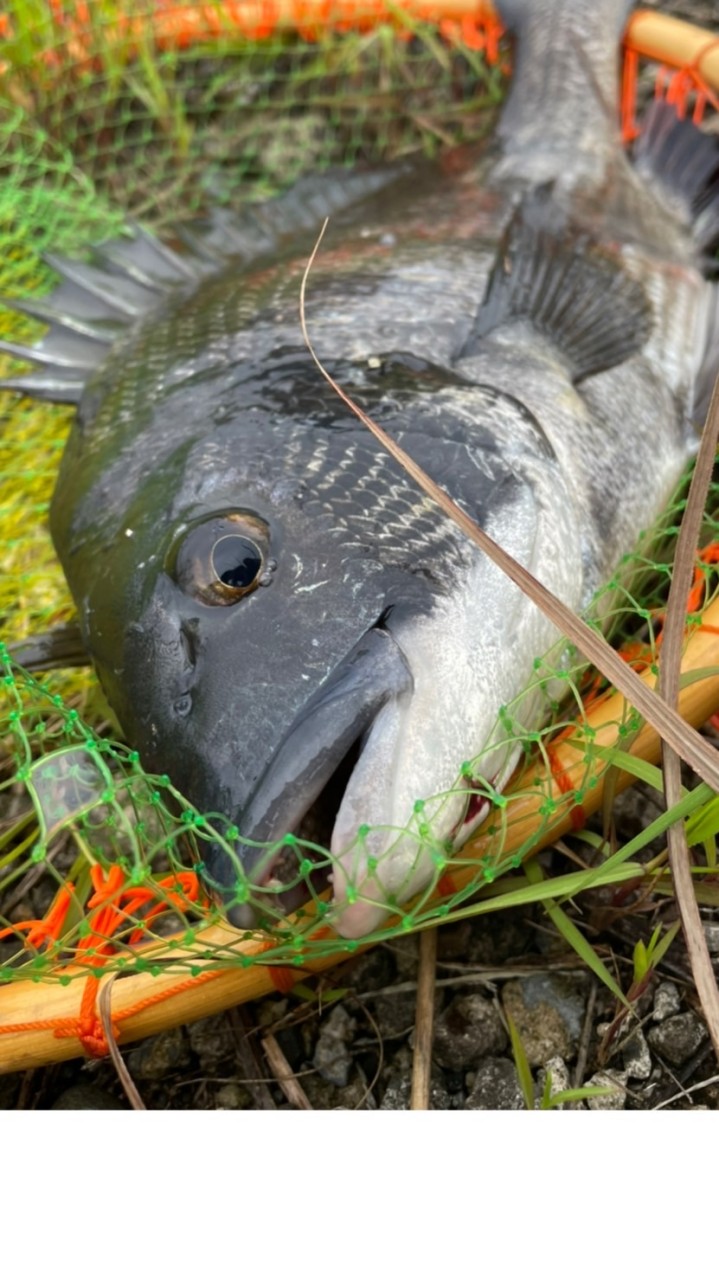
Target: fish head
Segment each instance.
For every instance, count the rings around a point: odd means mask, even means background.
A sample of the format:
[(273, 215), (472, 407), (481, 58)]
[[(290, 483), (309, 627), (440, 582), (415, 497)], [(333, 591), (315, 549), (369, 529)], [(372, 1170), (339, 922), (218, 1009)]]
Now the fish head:
[[(327, 846), (357, 760), (383, 710), (395, 726), (411, 703), (414, 676), (397, 634), (413, 619), (431, 613), (439, 582), (427, 568), (435, 555), (439, 575), (449, 559), (461, 560), (455, 533), (437, 532), (437, 511), (349, 412), (339, 415), (334, 397), (328, 420), (291, 423), (261, 409), (239, 421), (233, 412), (209, 434), (174, 442), (155, 465), (124, 456), (128, 499), (112, 508), (112, 483), (84, 497), (85, 531), (75, 533), (75, 552), (65, 558), (89, 647), (109, 701), (147, 769), (166, 774), (201, 813), (224, 815), (239, 832), (232, 857), (221, 843), (204, 849), (205, 875), (236, 924), (247, 924), (251, 914), (237, 899), (247, 884), (276, 887), (282, 837), (292, 831)], [(154, 441), (172, 440), (170, 406), (155, 410)], [(59, 526), (71, 504), (67, 493), (56, 501), (54, 530), (57, 542), (73, 541)], [(295, 905), (292, 893), (284, 893), (280, 906)], [(371, 774), (386, 766), (385, 749)], [(360, 796), (347, 811), (361, 813)]]
[(296, 879), (296, 862), (277, 845), (287, 833), (297, 833), (320, 844), (329, 844), (337, 797), (361, 743), (382, 706), (411, 692), (411, 673), (385, 622), (391, 608), (382, 578), (371, 558), (349, 556), (340, 536), (321, 528), (303, 508), (300, 494), (282, 483), (270, 496), (248, 488), (218, 491), (210, 509), (192, 508), (175, 528), (142, 611), (125, 626), (121, 683), (112, 697), (130, 738), (203, 813), (227, 815), (237, 833), (234, 849), (212, 844), (204, 854), (206, 880), (228, 907), (233, 922), (248, 924), (253, 915), (233, 900), (245, 896), (247, 881), (259, 887), (272, 885), (284, 910), (307, 896), (304, 885), (294, 895), (278, 877), (278, 865)]
[[(467, 788), (454, 787), (460, 763), (486, 743), (506, 691), (506, 629), (511, 623), (505, 583), (351, 414), (338, 408), (335, 395), (322, 395), (290, 417), (245, 399), (210, 431), (178, 438), (171, 397), (154, 411), (153, 455), (138, 459), (137, 449), (112, 454), (115, 480), (92, 487), (76, 507), (75, 531), (59, 528), (71, 503), (67, 490), (57, 500), (53, 534), (65, 545), (64, 562), (92, 655), (111, 705), (147, 769), (169, 775), (177, 789), (204, 815), (224, 815), (238, 835), (203, 848), (204, 875), (234, 923), (245, 928), (256, 918), (245, 899), (283, 911), (298, 904), (299, 857), (283, 840), (288, 832), (331, 850), (336, 920), (344, 933), (362, 935), (377, 925), (389, 909), (429, 881), (467, 807)], [(504, 442), (477, 424), (498, 406), (487, 389), (433, 386), (426, 397), (410, 391), (383, 400), (383, 420), (397, 436), (410, 423), (412, 449), (461, 489), (464, 474), (471, 511), (512, 545), (534, 538), (534, 498), (507, 459), (524, 430), (535, 449), (535, 429), (509, 416)]]

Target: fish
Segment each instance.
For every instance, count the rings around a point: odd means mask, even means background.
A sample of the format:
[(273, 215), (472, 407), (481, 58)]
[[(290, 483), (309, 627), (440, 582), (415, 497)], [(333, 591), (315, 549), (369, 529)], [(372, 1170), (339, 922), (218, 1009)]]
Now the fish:
[(216, 212), (176, 231), (168, 244), (137, 227), (78, 262), (50, 256), (61, 282), (49, 299), (7, 303), (49, 325), (36, 346), (2, 345), (37, 368), (4, 381), (5, 388), (78, 406), (51, 504), (51, 533), (77, 608), (81, 638), (129, 743), (204, 814), (225, 816), (229, 836), (203, 848), (204, 880), (238, 929), (254, 928), (266, 905), (286, 911), (299, 899), (297, 837), (330, 844), (331, 922), (345, 938), (364, 937), (422, 889), (482, 818), (470, 761), (500, 794), (517, 764), (521, 733), (506, 734), (499, 712), (510, 705), (522, 733), (538, 729), (546, 704), (530, 692), (535, 661), (560, 640), (554, 626), (408, 477), (322, 377), (302, 340), (298, 307), (300, 284), (323, 217), (333, 216), (307, 285), (306, 320), (328, 372), (497, 542), (571, 609), (581, 612), (665, 505), (695, 448), (702, 409), (717, 369), (717, 297), (709, 255), (719, 239), (719, 142), (657, 101), (630, 160), (617, 130), (619, 41), (630, 7), (625, 0), (501, 0), (497, 7), (514, 43), (514, 75), (496, 127), (487, 142), (431, 160), (408, 159), (382, 169), (305, 179), (285, 195), (243, 213)]

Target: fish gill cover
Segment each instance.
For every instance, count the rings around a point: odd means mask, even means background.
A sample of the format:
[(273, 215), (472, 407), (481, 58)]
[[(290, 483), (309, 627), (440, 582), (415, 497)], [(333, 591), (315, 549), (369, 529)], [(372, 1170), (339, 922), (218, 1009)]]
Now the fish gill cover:
[[(331, 7), (168, 4), (16, 0), (3, 14), (0, 50), (0, 292), (9, 297), (41, 297), (56, 280), (41, 256), (48, 251), (81, 256), (88, 245), (118, 235), (130, 219), (168, 235), (182, 222), (216, 207), (234, 209), (278, 194), (303, 173), (341, 164), (376, 163), (421, 150), (428, 154), (482, 137), (503, 94), (510, 59), (497, 22), (485, 9), (479, 22), (456, 4), (442, 22), (423, 20), (421, 5), (386, 11), (369, 0), (330, 23)], [(70, 410), (6, 397), (0, 451), (0, 537), (2, 541), (0, 687), (0, 984), (26, 979), (67, 985), (80, 976), (139, 972), (176, 983), (225, 970), (265, 970), (264, 987), (290, 985), (304, 967), (323, 966), (361, 944), (337, 937), (326, 883), (332, 855), (319, 842), (291, 835), (281, 841), (288, 869), (277, 895), (294, 882), (306, 885), (306, 901), (288, 918), (266, 889), (260, 896), (238, 866), (237, 900), (255, 901), (258, 917), (254, 927), (235, 933), (207, 897), (198, 869), (210, 844), (232, 854), (237, 833), (222, 813), (198, 813), (164, 776), (149, 775), (125, 745), (91, 670), (63, 670), (35, 679), (16, 666), (8, 646), (73, 619), (73, 606), (47, 531), (48, 506), (71, 418)], [(524, 870), (525, 858), (563, 830), (582, 834), (609, 777), (616, 786), (619, 767), (656, 783), (654, 766), (630, 755), (642, 721), (565, 642), (536, 656), (534, 680), (546, 712), (544, 729), (526, 733), (521, 700), (500, 709), (501, 740), (521, 745), (521, 764), (508, 794), (499, 794), (484, 776), (482, 757), (457, 762), (457, 785), (469, 789), (475, 810), (490, 808), (479, 833), (458, 853), (434, 834), (421, 797), (410, 822), (432, 851), (432, 882), (410, 902), (389, 901), (396, 914), (362, 943), (451, 918), (549, 897), (543, 872)], [(650, 680), (655, 669), (686, 481), (656, 531), (648, 531), (598, 595), (593, 608), (626, 660)], [(665, 861), (640, 865), (641, 849), (669, 823), (658, 824), (609, 856), (597, 834), (586, 835), (578, 865), (551, 880), (552, 900), (563, 901), (587, 884), (618, 885), (650, 874), (655, 892), (668, 892)], [(716, 665), (713, 570), (719, 514), (719, 486), (711, 486), (688, 614), (687, 644), (694, 667)], [(714, 826), (709, 816), (700, 831), (705, 853), (696, 859), (707, 902), (715, 901)], [(33, 341), (43, 326), (3, 310), (0, 334), (17, 342)], [(663, 84), (701, 109), (707, 98), (694, 72)], [(625, 76), (624, 126), (632, 134), (637, 55), (631, 52)], [(707, 794), (698, 787), (683, 811), (706, 813)], [(7, 358), (5, 373), (26, 368)]]

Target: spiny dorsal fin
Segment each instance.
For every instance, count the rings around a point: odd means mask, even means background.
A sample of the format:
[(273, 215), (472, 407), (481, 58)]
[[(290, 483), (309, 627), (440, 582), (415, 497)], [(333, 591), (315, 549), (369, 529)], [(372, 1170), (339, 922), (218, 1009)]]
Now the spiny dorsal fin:
[(88, 263), (48, 254), (46, 260), (59, 274), (60, 282), (47, 299), (14, 300), (0, 297), (1, 304), (49, 324), (48, 332), (33, 346), (1, 340), (0, 351), (42, 367), (0, 381), (0, 389), (16, 391), (42, 401), (76, 404), (81, 400), (88, 377), (105, 358), (113, 344), (133, 324), (154, 309), (168, 292), (179, 287), (189, 288), (215, 269), (192, 255), (179, 256), (142, 229), (133, 227), (130, 235), (97, 247)]
[(177, 228), (175, 236), (187, 250), (178, 253), (139, 227), (130, 227), (130, 234), (95, 248), (88, 263), (47, 254), (47, 261), (59, 274), (60, 282), (47, 299), (19, 301), (0, 297), (0, 304), (49, 324), (49, 329), (37, 345), (28, 346), (12, 341), (0, 342), (0, 351), (43, 367), (0, 380), (0, 389), (17, 391), (41, 400), (78, 404), (89, 376), (124, 332), (155, 308), (173, 289), (186, 289), (228, 268), (238, 269), (278, 250), (284, 238), (316, 228), (326, 214), (342, 211), (403, 175), (404, 165), (384, 169), (352, 173), (340, 171), (302, 177), (292, 189), (273, 200), (240, 211), (216, 210), (186, 228)]
[(484, 297), (461, 357), (470, 357), (490, 332), (520, 320), (528, 321), (555, 346), (568, 365), (573, 382), (621, 363), (641, 349), (651, 333), (651, 311), (644, 289), (624, 272), (619, 263), (604, 255), (586, 234), (568, 225), (564, 214), (553, 200), (551, 188), (545, 186), (522, 200), (505, 231)]

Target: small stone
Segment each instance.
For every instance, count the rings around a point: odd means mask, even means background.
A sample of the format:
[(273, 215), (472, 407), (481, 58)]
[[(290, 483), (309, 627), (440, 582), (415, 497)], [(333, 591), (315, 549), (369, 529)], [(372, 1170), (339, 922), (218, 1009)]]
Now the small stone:
[(300, 1082), (313, 1109), (318, 1110), (337, 1110), (376, 1109), (372, 1097), (367, 1095), (367, 1084), (362, 1078), (355, 1078), (343, 1087), (338, 1087), (316, 1075), (310, 1074), (302, 1077)]
[[(389, 1063), (384, 1069), (380, 1086), (380, 1110), (408, 1110), (410, 1105), (413, 1062), (413, 1053), (407, 1045), (402, 1045), (396, 1049)], [(463, 1096), (460, 1083), (460, 1096), (449, 1087), (444, 1072), (437, 1068), (432, 1071), (430, 1086), (430, 1110), (456, 1109), (463, 1105), (462, 1100)]]
[(476, 1073), (473, 1088), (465, 1103), (465, 1109), (494, 1110), (522, 1110), (525, 1106), (523, 1094), (518, 1081), (514, 1064), (507, 1059), (501, 1058), (488, 1058), (480, 1065)]
[(192, 1059), (186, 1035), (182, 1028), (176, 1028), (171, 1031), (151, 1037), (129, 1052), (127, 1062), (131, 1076), (138, 1081), (162, 1081), (175, 1072), (185, 1069), (190, 1066)]
[[(571, 1081), (569, 1071), (565, 1062), (561, 1057), (557, 1056), (547, 1061), (544, 1068), (538, 1072), (537, 1089), (537, 1104), (541, 1103), (545, 1091), (547, 1075), (550, 1074), (550, 1084), (549, 1093), (551, 1098), (571, 1088)], [(552, 1109), (563, 1110), (566, 1104), (561, 1103)]]
[(626, 1074), (617, 1070), (607, 1069), (596, 1073), (585, 1083), (589, 1086), (608, 1089), (612, 1091), (603, 1096), (591, 1097), (586, 1100), (586, 1106), (592, 1111), (616, 1111), (624, 1109), (627, 1095), (626, 1082)]
[(383, 1075), (383, 1091), (381, 1095), (380, 1110), (405, 1110), (409, 1108), (411, 1088), (412, 1054), (407, 1045), (402, 1045), (397, 1050), (392, 1060), (385, 1068)]
[(656, 990), (652, 1015), (653, 1022), (662, 1023), (669, 1017), (680, 1012), (681, 1008), (681, 1000), (679, 990), (673, 982), (666, 981), (659, 984)]
[(430, 1081), (430, 1109), (435, 1111), (455, 1109), (455, 1101), (453, 1097), (447, 1089), (442, 1081), (433, 1077)]
[(457, 995), (438, 1018), (436, 1024), (433, 1051), (433, 1059), (442, 1066), (452, 1070), (462, 1071), (476, 1066), (482, 1058), (501, 1053), (507, 1045), (507, 1039), (498, 1010), (492, 1002), (479, 994)]
[(627, 1079), (646, 1080), (651, 1076), (652, 1068), (652, 1061), (647, 1042), (641, 1029), (637, 1028), (621, 1043), (622, 1060), (624, 1069)]
[(347, 1047), (352, 1041), (356, 1028), (356, 1022), (341, 1003), (334, 1006), (329, 1015), (321, 1024), (313, 1059), (314, 1065), (323, 1079), (339, 1088), (347, 1085), (352, 1064), (352, 1057)]
[(122, 1101), (93, 1084), (80, 1083), (69, 1087), (55, 1100), (50, 1109), (55, 1110), (123, 1110), (127, 1109)]
[(710, 1110), (719, 1110), (719, 1082), (708, 1085), (693, 1095), (701, 1100)]
[(704, 930), (709, 952), (713, 955), (719, 955), (719, 922), (708, 922), (704, 924)]
[(332, 1109), (337, 1110), (369, 1110), (373, 1111), (377, 1109), (377, 1103), (372, 1093), (368, 1091), (368, 1081), (361, 1074), (349, 1081), (346, 1087), (336, 1090), (334, 1103)]
[(228, 1082), (218, 1088), (215, 1097), (215, 1110), (239, 1110), (252, 1108), (252, 1098), (247, 1089), (238, 1082)]
[(703, 1023), (692, 1011), (669, 1018), (649, 1031), (647, 1038), (652, 1049), (673, 1066), (680, 1066), (692, 1056), (707, 1037), (707, 1032)]
[(509, 982), (503, 987), (502, 998), (505, 1011), (514, 1021), (530, 1065), (534, 1067), (543, 1065), (550, 1059), (557, 1056), (566, 1060), (573, 1055), (581, 1032), (586, 1002), (586, 985), (583, 981), (554, 974), (546, 974)]
[(386, 1085), (380, 1104), (379, 1110), (409, 1110), (411, 1088), (410, 1076), (403, 1077), (396, 1074)]
[[(338, 1105), (338, 1090), (336, 1086), (324, 1080), (318, 1075), (307, 1074), (303, 1076), (300, 1082), (313, 1109), (320, 1111), (332, 1110)], [(281, 1105), (286, 1109), (293, 1109), (288, 1102)]]
[(254, 1006), (254, 1014), (256, 1025), (262, 1028), (271, 1027), (285, 1016), (289, 1007), (289, 1002), (285, 999), (279, 999), (273, 997), (259, 1002)]
[(371, 1000), (371, 1006), (382, 1037), (387, 1040), (398, 1039), (409, 1034), (414, 1026), (416, 1015), (416, 991), (383, 995), (379, 994)]
[(391, 954), (385, 947), (375, 947), (360, 955), (344, 968), (338, 976), (337, 986), (350, 986), (355, 993), (380, 992), (394, 981), (395, 967)]
[(236, 1046), (232, 1030), (225, 1014), (211, 1016), (191, 1024), (187, 1028), (190, 1045), (199, 1060), (201, 1070), (211, 1076), (215, 1074), (224, 1074), (217, 1070), (221, 1064), (234, 1056)]

